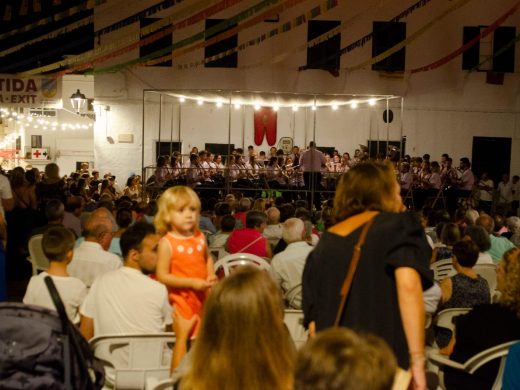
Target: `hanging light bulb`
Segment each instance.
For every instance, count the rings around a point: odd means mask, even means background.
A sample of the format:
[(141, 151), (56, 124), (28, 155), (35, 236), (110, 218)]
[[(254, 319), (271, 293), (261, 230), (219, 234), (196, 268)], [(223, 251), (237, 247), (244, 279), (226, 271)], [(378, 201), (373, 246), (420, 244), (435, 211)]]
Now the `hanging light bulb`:
[(370, 99), (369, 100), (368, 102), (370, 106), (375, 106), (376, 104), (376, 99), (372, 99), (374, 98)]

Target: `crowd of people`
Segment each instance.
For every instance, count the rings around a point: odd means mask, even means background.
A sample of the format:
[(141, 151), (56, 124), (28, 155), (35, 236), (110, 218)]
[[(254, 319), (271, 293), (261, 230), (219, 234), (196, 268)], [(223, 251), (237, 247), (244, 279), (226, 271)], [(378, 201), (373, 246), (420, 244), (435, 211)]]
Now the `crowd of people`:
[[(222, 157), (194, 150), (186, 163), (179, 154), (159, 158), (153, 181), (160, 189), (158, 199), (151, 199), (140, 176), (133, 174), (121, 188), (113, 176), (84, 168), (63, 178), (56, 164), (48, 164), (43, 173), (17, 168), (0, 178), (2, 239), (6, 241), (7, 277), (12, 280), (27, 277), (26, 260), (30, 238), (42, 233), (42, 248), (49, 261), (49, 269), (30, 279), (23, 302), (54, 308), (42, 279), (50, 274), (64, 300), (69, 319), (77, 325), (86, 339), (105, 334), (155, 333), (173, 329), (177, 335), (172, 357), (172, 372), (180, 381), (180, 389), (233, 388), (274, 388), (299, 389), (344, 388), (355, 379), (366, 388), (390, 389), (398, 371), (410, 370), (414, 389), (427, 388), (425, 366), (426, 318), (447, 307), (474, 307), (472, 313), (457, 320), (456, 335), (434, 334), (443, 352), (461, 362), (471, 355), (505, 341), (520, 339), (520, 220), (518, 216), (518, 177), (501, 182), (496, 191), (509, 194), (506, 202), (480, 195), (478, 204), (468, 201), (474, 194), (496, 190), (485, 178), (476, 183), (469, 160), (462, 157), (459, 169), (452, 168), (452, 159), (444, 154), (438, 164), (427, 156), (399, 161), (369, 161), (364, 151), (357, 151), (352, 161), (348, 153), (325, 155), (311, 142), (305, 152), (296, 147), (286, 156), (273, 149), (267, 155), (250, 147), (246, 158), (238, 149), (222, 163)], [(250, 253), (266, 259), (271, 266), (267, 273), (246, 269), (220, 281), (214, 253)], [(301, 309), (312, 341), (297, 353), (283, 325), (283, 307)], [(499, 265), (497, 283), (502, 296), (491, 304), (492, 290), (471, 267), (485, 262)], [(455, 372), (446, 376), (453, 389), (469, 383), (483, 389), (497, 372), (489, 369), (469, 378)], [(451, 257), (457, 274), (440, 284), (434, 283), (430, 264)], [(292, 185), (303, 188), (302, 196), (255, 197), (252, 188), (287, 190)], [(446, 191), (447, 211), (427, 201), (441, 190)], [(333, 198), (307, 197), (307, 190), (334, 189)], [(493, 333), (478, 320), (489, 313), (497, 318)], [(221, 181), (230, 179), (245, 186), (232, 186), (230, 194), (222, 192)], [(0, 301), (6, 299), (5, 275), (0, 275)], [(418, 212), (403, 212), (410, 195)]]

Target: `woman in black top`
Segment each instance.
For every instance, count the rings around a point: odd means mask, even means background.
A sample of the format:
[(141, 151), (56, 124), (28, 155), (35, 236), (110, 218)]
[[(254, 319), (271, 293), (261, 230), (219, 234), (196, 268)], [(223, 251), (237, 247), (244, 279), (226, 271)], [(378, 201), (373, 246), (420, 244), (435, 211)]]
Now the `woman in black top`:
[(354, 329), (377, 334), (388, 342), (396, 355), (399, 366), (405, 369), (412, 368), (414, 389), (426, 389), (424, 366), (424, 328), (425, 316), (421, 290), (432, 286), (432, 273), (429, 269), (431, 251), (419, 222), (410, 213), (400, 213), (403, 208), (399, 187), (391, 166), (386, 164), (364, 163), (355, 166), (339, 179), (334, 202), (334, 219), (339, 222), (324, 233), (316, 248), (308, 257), (303, 275), (303, 306), (305, 321), (311, 335), (333, 325), (340, 302), (340, 290), (362, 228), (367, 222), (373, 219), (373, 224), (368, 232), (340, 324)]

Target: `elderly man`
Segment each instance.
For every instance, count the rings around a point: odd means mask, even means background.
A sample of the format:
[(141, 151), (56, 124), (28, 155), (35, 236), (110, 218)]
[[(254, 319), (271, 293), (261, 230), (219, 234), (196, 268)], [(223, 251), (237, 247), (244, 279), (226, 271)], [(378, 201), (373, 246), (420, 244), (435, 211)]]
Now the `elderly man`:
[(486, 230), (489, 235), (491, 246), (487, 253), (489, 253), (492, 259), (495, 264), (499, 262), (502, 258), (503, 254), (508, 250), (516, 247), (511, 241), (504, 237), (498, 237), (493, 234), (494, 226), (495, 226), (493, 218), (486, 214), (482, 214), (476, 221), (476, 224), (482, 226)]
[(108, 210), (101, 208), (95, 210), (89, 217), (84, 226), (84, 240), (74, 251), (74, 255), (72, 261), (67, 268), (70, 275), (83, 281), (87, 287), (90, 287), (96, 277), (107, 272), (121, 267), (122, 263), (118, 256), (108, 251), (112, 240), (114, 229), (113, 217), (112, 219)]
[(140, 333), (156, 333), (164, 331), (167, 324), (171, 324), (171, 308), (168, 302), (167, 291), (165, 286), (147, 276), (155, 272), (157, 257), (157, 248), (160, 236), (156, 234), (153, 226), (145, 223), (139, 223), (127, 229), (123, 234), (120, 241), (124, 259), (124, 267), (102, 274), (93, 284), (80, 310), (81, 316), (81, 331), (86, 339), (105, 334)]
[(276, 246), (282, 237), (282, 226), (280, 223), (280, 210), (275, 207), (271, 207), (266, 210), (267, 218), (267, 225), (263, 232), (264, 237), (266, 237), (273, 248)]
[(301, 290), (293, 297), (286, 296), (287, 292), (299, 285), (301, 285), (302, 275), (305, 264), (308, 255), (314, 248), (305, 241), (306, 233), (304, 223), (300, 218), (289, 218), (284, 223), (282, 229), (282, 238), (288, 245), (286, 249), (273, 257), (271, 264), (270, 272), (277, 285), (279, 285), (284, 294), (289, 301), (290, 306), (297, 309), (301, 309)]

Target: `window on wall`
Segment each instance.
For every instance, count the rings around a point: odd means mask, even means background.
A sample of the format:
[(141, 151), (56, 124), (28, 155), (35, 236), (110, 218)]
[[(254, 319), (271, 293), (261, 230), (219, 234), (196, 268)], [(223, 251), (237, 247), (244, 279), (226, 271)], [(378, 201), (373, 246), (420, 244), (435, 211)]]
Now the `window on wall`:
[[(340, 66), (340, 59), (339, 54), (341, 43), (341, 35), (339, 32), (328, 39), (313, 46), (307, 48), (307, 68), (311, 69), (338, 70)], [(307, 41), (309, 42), (333, 30), (342, 24), (340, 21), (318, 21), (312, 20), (308, 22), (308, 28)]]
[[(516, 27), (498, 27), (494, 32), (481, 40), (463, 53), (462, 60), (462, 70), (469, 70), (476, 69), (482, 71), (490, 71), (504, 73), (510, 73), (514, 72), (515, 64), (515, 51)], [(486, 27), (484, 26), (465, 26), (463, 29), (463, 43), (466, 44), (479, 35)]]
[[(139, 53), (140, 59), (159, 50), (163, 49), (172, 45), (173, 39), (173, 35), (174, 34), (170, 33), (165, 35), (165, 36), (139, 48)], [(144, 18), (140, 20), (140, 27), (141, 29), (151, 24), (160, 20), (160, 18)], [(154, 34), (156, 34), (169, 28), (170, 24), (160, 29), (156, 30), (149, 34), (145, 35), (141, 37), (141, 41), (142, 41)], [(155, 64), (148, 66), (155, 66), (172, 67), (172, 59)], [(159, 57), (169, 54), (165, 53)]]
[(182, 149), (182, 144), (181, 142), (171, 141), (164, 141), (158, 142), (160, 141), (155, 141), (156, 160), (159, 156), (165, 155), (163, 156), (170, 156), (173, 152), (178, 151), (180, 152)]
[[(372, 58), (379, 55), (406, 39), (406, 23), (402, 22), (376, 22), (373, 22), (372, 51)], [(405, 70), (405, 62), (406, 50), (404, 47), (385, 59), (372, 65), (372, 70), (378, 71), (397, 72)]]
[[(236, 34), (212, 44), (205, 47), (204, 55), (206, 59), (236, 48), (238, 44), (238, 34)], [(206, 19), (205, 26), (206, 33), (205, 34), (205, 40), (208, 41), (213, 37), (228, 31), (237, 26), (237, 23), (229, 24), (223, 29), (218, 28), (218, 32), (214, 31), (216, 26), (221, 23), (226, 21), (226, 19)], [(237, 51), (218, 59), (205, 63), (205, 67), (236, 68), (237, 66), (238, 54)]]

